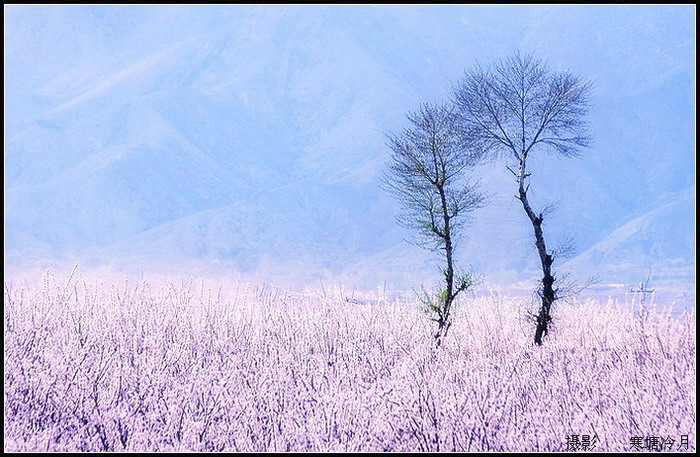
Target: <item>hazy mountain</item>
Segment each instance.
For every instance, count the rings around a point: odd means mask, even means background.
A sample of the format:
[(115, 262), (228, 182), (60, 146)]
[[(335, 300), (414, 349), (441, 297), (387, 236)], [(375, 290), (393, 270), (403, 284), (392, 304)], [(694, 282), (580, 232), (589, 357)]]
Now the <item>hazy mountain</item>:
[[(404, 127), (404, 114), (419, 103), (445, 97), (465, 67), (519, 50), (533, 51), (557, 69), (569, 69), (597, 83), (590, 117), (596, 145), (581, 159), (565, 160), (544, 156), (532, 163), (532, 197), (538, 206), (557, 200), (560, 208), (544, 222), (553, 242), (573, 235), (581, 254), (566, 265), (582, 272), (609, 269), (612, 282), (633, 281), (646, 274), (649, 264), (664, 265), (684, 282), (694, 262), (694, 147), (694, 11), (693, 7), (405, 6), (201, 6), (10, 6), (5, 9), (5, 95), (6, 99), (5, 216), (6, 259), (10, 265), (40, 265), (50, 259), (139, 267), (206, 264), (304, 282), (337, 277), (361, 287), (372, 287), (386, 280), (396, 287), (410, 287), (435, 271), (431, 258), (402, 240), (411, 235), (395, 226), (396, 205), (378, 184), (387, 156), (384, 133)], [(478, 170), (492, 203), (477, 214), (461, 246), (460, 257), (495, 282), (504, 284), (536, 276), (536, 259), (525, 217), (512, 196), (516, 187), (501, 164), (489, 164)]]
[(567, 262), (564, 267), (569, 270), (591, 275), (597, 274), (603, 283), (618, 282), (633, 284), (646, 280), (646, 275), (641, 274), (645, 268), (653, 273), (651, 279), (655, 285), (683, 287), (694, 283), (695, 260), (695, 233), (688, 228), (693, 226), (695, 218), (695, 187), (680, 192), (668, 194), (666, 200), (653, 209), (633, 219), (617, 228), (584, 252)]

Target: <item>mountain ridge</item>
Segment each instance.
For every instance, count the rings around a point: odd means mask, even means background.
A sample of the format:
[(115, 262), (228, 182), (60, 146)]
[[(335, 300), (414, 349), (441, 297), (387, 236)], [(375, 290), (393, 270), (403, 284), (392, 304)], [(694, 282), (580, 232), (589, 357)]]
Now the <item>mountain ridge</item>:
[[(537, 208), (560, 199), (559, 210), (547, 217), (544, 228), (552, 245), (573, 235), (582, 253), (572, 270), (593, 271), (605, 268), (605, 255), (582, 257), (630, 220), (655, 210), (658, 202), (694, 185), (694, 141), (693, 70), (686, 57), (694, 55), (694, 44), (685, 40), (694, 23), (684, 8), (613, 8), (601, 22), (598, 9), (449, 7), (307, 8), (206, 8), (196, 11), (178, 8), (9, 8), (6, 81), (5, 224), (6, 258), (18, 265), (41, 264), (49, 259), (114, 264), (142, 261), (146, 267), (179, 262), (225, 263), (227, 268), (307, 279), (342, 277), (372, 287), (386, 279), (402, 289), (439, 274), (429, 253), (421, 253), (403, 241), (412, 235), (394, 224), (399, 205), (380, 189), (381, 174), (388, 157), (384, 134), (405, 127), (404, 113), (421, 103), (449, 97), (450, 86), (468, 66), (523, 47), (537, 52), (555, 68), (569, 68), (598, 82), (590, 120), (596, 143), (580, 160), (561, 160), (545, 154), (533, 157), (531, 194)], [(475, 169), (492, 198), (490, 206), (474, 213), (459, 252), (459, 260), (497, 281), (515, 282), (537, 276), (537, 263), (527, 222), (513, 197), (516, 187), (500, 162)], [(695, 230), (684, 202), (674, 214), (678, 218), (677, 245), (683, 265), (694, 263), (694, 252), (685, 241)], [(609, 271), (620, 282), (645, 273), (648, 263), (663, 260), (642, 249), (640, 271)], [(599, 34), (585, 46), (562, 30)], [(620, 31), (612, 17), (630, 18), (630, 26)], [(635, 48), (637, 42), (655, 44), (644, 50)], [(512, 27), (496, 27), (495, 19)]]

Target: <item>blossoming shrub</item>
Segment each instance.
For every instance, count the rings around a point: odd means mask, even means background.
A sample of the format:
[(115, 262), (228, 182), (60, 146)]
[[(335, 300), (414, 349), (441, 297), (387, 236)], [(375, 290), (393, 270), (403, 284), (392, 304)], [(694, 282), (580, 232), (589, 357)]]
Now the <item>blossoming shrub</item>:
[(494, 297), (463, 301), (457, 309), (454, 323), (441, 348), (434, 345), (432, 324), (416, 304), (400, 300), (370, 304), (323, 294), (297, 296), (268, 289), (240, 289), (228, 299), (187, 282), (154, 286), (146, 283), (111, 285), (77, 282), (58, 285), (47, 278), (42, 288), (5, 286), (5, 451), (566, 451), (567, 435), (590, 435), (597, 450), (630, 450), (630, 437), (690, 435), (689, 450), (695, 450), (695, 314), (676, 317), (656, 311), (642, 319), (623, 309), (587, 301), (558, 307), (555, 323), (542, 348), (531, 343), (532, 324), (515, 301)]

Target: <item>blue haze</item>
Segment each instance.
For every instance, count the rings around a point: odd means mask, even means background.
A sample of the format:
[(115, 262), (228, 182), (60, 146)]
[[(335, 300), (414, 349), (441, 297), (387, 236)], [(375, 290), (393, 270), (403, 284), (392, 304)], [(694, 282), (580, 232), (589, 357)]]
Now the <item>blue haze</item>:
[[(465, 68), (519, 51), (532, 52), (556, 70), (569, 70), (596, 83), (590, 118), (595, 142), (581, 160), (541, 156), (533, 163), (532, 194), (538, 208), (557, 200), (559, 208), (545, 223), (551, 241), (574, 237), (578, 254), (558, 266), (580, 277), (599, 272), (603, 286), (627, 286), (645, 279), (651, 267), (654, 281), (674, 297), (695, 293), (695, 6), (477, 6), (471, 5), (417, 6), (21, 6), (5, 6), (5, 252), (7, 265), (16, 270), (75, 262), (124, 268), (240, 271), (281, 282), (316, 285), (319, 279), (364, 289), (384, 284), (401, 290), (438, 277), (434, 258), (403, 241), (411, 236), (394, 223), (397, 204), (379, 188), (379, 179), (388, 155), (384, 134), (406, 126), (405, 113), (422, 102), (444, 99)], [(500, 163), (477, 170), (492, 197), (490, 206), (476, 213), (460, 247), (459, 260), (485, 274), (487, 284), (529, 287), (537, 274), (536, 256), (525, 217), (513, 198), (514, 184)]]

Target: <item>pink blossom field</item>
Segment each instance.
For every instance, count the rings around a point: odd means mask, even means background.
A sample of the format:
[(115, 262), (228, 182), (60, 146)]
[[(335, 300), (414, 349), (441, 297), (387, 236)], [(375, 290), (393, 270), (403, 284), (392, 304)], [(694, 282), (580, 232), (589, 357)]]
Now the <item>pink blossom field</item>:
[(675, 315), (655, 310), (643, 319), (624, 307), (580, 298), (578, 302), (558, 304), (552, 329), (541, 348), (532, 344), (533, 323), (527, 320), (522, 302), (500, 297), (464, 299), (456, 309), (455, 320), (443, 344), (437, 348), (431, 335), (434, 325), (411, 299), (350, 300), (342, 290), (300, 294), (242, 284), (227, 285), (225, 292), (198, 281), (154, 284), (142, 282), (57, 281), (48, 274), (38, 286), (6, 282), (4, 294), (5, 369), (4, 373), (5, 451), (542, 451), (564, 451), (579, 442), (594, 451), (635, 451), (635, 443), (678, 449), (685, 434), (687, 451), (695, 451), (696, 425), (696, 312)]

